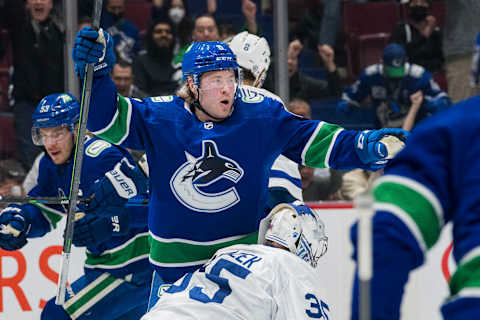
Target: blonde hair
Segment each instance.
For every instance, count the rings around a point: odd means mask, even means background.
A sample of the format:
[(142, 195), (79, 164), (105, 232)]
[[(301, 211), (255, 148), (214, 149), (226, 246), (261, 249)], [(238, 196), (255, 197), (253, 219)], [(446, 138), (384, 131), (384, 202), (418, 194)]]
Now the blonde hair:
[(194, 103), (195, 99), (193, 92), (190, 89), (190, 88), (187, 81), (186, 83), (185, 83), (177, 89), (176, 94), (177, 96), (181, 98), (185, 101), (190, 105)]

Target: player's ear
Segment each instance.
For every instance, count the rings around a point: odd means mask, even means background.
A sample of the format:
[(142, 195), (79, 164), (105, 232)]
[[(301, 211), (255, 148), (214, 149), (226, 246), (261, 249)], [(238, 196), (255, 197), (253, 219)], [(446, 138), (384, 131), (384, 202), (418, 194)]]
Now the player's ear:
[(194, 81), (191, 77), (187, 77), (187, 83), (190, 90), (193, 94), (196, 100), (198, 97), (198, 91), (197, 87), (194, 82)]

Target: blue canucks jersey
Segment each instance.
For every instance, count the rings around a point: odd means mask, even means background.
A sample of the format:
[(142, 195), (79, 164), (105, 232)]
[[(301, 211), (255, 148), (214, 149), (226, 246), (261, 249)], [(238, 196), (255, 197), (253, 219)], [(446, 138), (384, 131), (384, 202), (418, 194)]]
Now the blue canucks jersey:
[[(142, 208), (130, 208), (132, 215), (145, 215), (144, 222), (137, 225), (130, 229), (129, 233), (123, 236), (115, 236), (103, 242), (91, 246), (87, 246), (86, 251), (85, 270), (106, 271), (118, 277), (122, 277), (126, 275), (144, 270), (149, 267), (148, 258), (149, 246), (148, 242), (147, 215), (146, 210)], [(92, 192), (90, 188), (96, 180), (103, 178), (105, 173), (113, 168), (122, 158), (127, 157), (133, 164), (133, 160), (128, 152), (103, 140), (96, 138), (88, 138), (86, 142), (79, 191), (80, 197), (89, 197)], [(38, 182), (28, 194), (28, 196), (55, 197), (69, 197), (70, 187), (73, 165), (72, 159), (64, 164), (57, 165), (45, 154), (40, 160)], [(28, 237), (41, 237), (55, 227), (66, 214), (68, 207), (58, 205), (50, 206), (39, 204), (34, 206), (28, 205), (35, 214)], [(137, 222), (142, 220), (136, 217)]]
[(264, 216), (270, 170), (275, 159), (281, 154), (295, 162), (314, 167), (331, 167), (339, 169), (347, 169), (356, 167), (369, 168), (359, 160), (354, 148), (356, 132), (320, 121), (306, 120), (288, 112), (280, 101), (258, 94), (247, 96), (240, 94), (235, 98), (233, 114), (227, 119), (217, 123), (199, 121), (186, 102), (177, 96), (164, 96), (141, 99), (125, 98), (117, 94), (115, 86), (108, 76), (94, 78), (88, 129), (108, 141), (128, 148), (145, 150), (148, 159), (150, 182), (149, 227), (151, 240), (150, 262), (165, 281), (171, 282), (202, 265), (220, 248), (239, 243), (256, 243), (259, 222)]
[[(373, 190), (375, 203), (373, 246), (372, 319), (398, 319), (403, 289), (408, 279), (408, 272), (423, 264), (426, 253), (436, 242), (444, 225), (449, 222), (453, 222), (453, 234), (454, 244), (453, 255), (458, 267), (449, 283), (451, 296), (441, 308), (445, 319), (480, 319), (480, 284), (478, 280), (480, 273), (480, 163), (479, 159), (480, 144), (473, 140), (480, 136), (480, 96), (456, 104), (451, 108), (431, 117), (415, 128), (406, 146), (387, 167), (384, 176), (377, 180)], [(354, 290), (353, 319), (357, 319), (358, 296)], [(356, 228), (353, 228), (352, 239), (356, 247)]]
[(420, 65), (405, 63), (405, 76), (394, 85), (383, 75), (383, 64), (375, 64), (368, 67), (363, 71), (359, 79), (351, 87), (346, 87), (342, 96), (343, 100), (356, 107), (360, 107), (364, 100), (370, 96), (373, 107), (378, 108), (382, 105), (389, 108), (388, 112), (390, 118), (405, 116), (411, 104), (410, 96), (418, 91), (422, 91), (424, 97), (420, 114), (434, 113), (450, 105), (450, 100), (445, 92), (441, 90), (428, 71), (427, 71)]

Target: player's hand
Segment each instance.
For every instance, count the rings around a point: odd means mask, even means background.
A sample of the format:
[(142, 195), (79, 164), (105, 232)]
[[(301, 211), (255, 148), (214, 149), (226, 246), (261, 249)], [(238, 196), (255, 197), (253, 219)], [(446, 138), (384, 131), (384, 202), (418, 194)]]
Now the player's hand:
[(102, 29), (97, 30), (97, 29), (90, 27), (84, 27), (77, 33), (74, 46), (72, 50), (72, 56), (75, 63), (75, 70), (78, 76), (84, 77), (86, 64), (94, 64), (94, 72), (95, 76), (100, 76), (102, 75), (109, 74), (115, 63), (114, 46), (113, 39), (107, 32)]
[(86, 213), (93, 213), (100, 216), (113, 214), (123, 208), (128, 200), (138, 195), (147, 194), (148, 190), (148, 181), (140, 168), (130, 163), (127, 158), (123, 158), (120, 162), (116, 164), (113, 170), (108, 171), (102, 179), (96, 181), (90, 189), (91, 199), (85, 208)]
[(27, 242), (26, 238), (31, 226), (27, 220), (21, 206), (15, 205), (13, 204), (8, 207), (4, 209), (0, 212), (0, 247), (5, 250), (14, 251), (22, 248)]
[(410, 94), (411, 107), (414, 108), (419, 108), (421, 105), (423, 101), (423, 92), (420, 90), (419, 90), (411, 95)]
[(114, 236), (121, 236), (127, 234), (129, 230), (129, 216), (127, 212), (118, 211), (114, 214), (100, 216), (90, 213), (82, 215), (80, 219), (76, 219), (74, 227), (74, 232), (72, 240), (73, 244), (79, 247), (97, 245), (109, 239)]
[(358, 133), (355, 139), (355, 149), (358, 156), (363, 163), (369, 166), (370, 169), (375, 171), (384, 167), (391, 158), (402, 149), (409, 133), (403, 129), (389, 128), (377, 130), (366, 130)]

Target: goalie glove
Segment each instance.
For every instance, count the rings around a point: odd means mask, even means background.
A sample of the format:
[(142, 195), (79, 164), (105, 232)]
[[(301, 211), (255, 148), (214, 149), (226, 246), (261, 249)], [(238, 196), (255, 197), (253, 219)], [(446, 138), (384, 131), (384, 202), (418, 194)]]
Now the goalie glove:
[(403, 148), (408, 132), (402, 129), (390, 128), (384, 128), (386, 129), (374, 130), (366, 130), (358, 133), (355, 139), (355, 149), (358, 156), (362, 163), (366, 164), (370, 169), (375, 171), (384, 167), (391, 158)]
[(14, 251), (22, 248), (27, 242), (27, 236), (31, 226), (26, 217), (26, 214), (22, 208), (23, 207), (13, 204), (0, 212), (0, 247), (5, 250)]
[(85, 68), (87, 64), (94, 64), (94, 76), (101, 76), (110, 73), (115, 63), (114, 44), (113, 39), (107, 32), (102, 29), (96, 29), (92, 27), (84, 27), (77, 33), (72, 51), (72, 57), (75, 63), (75, 71), (79, 77), (83, 78), (85, 74)]

